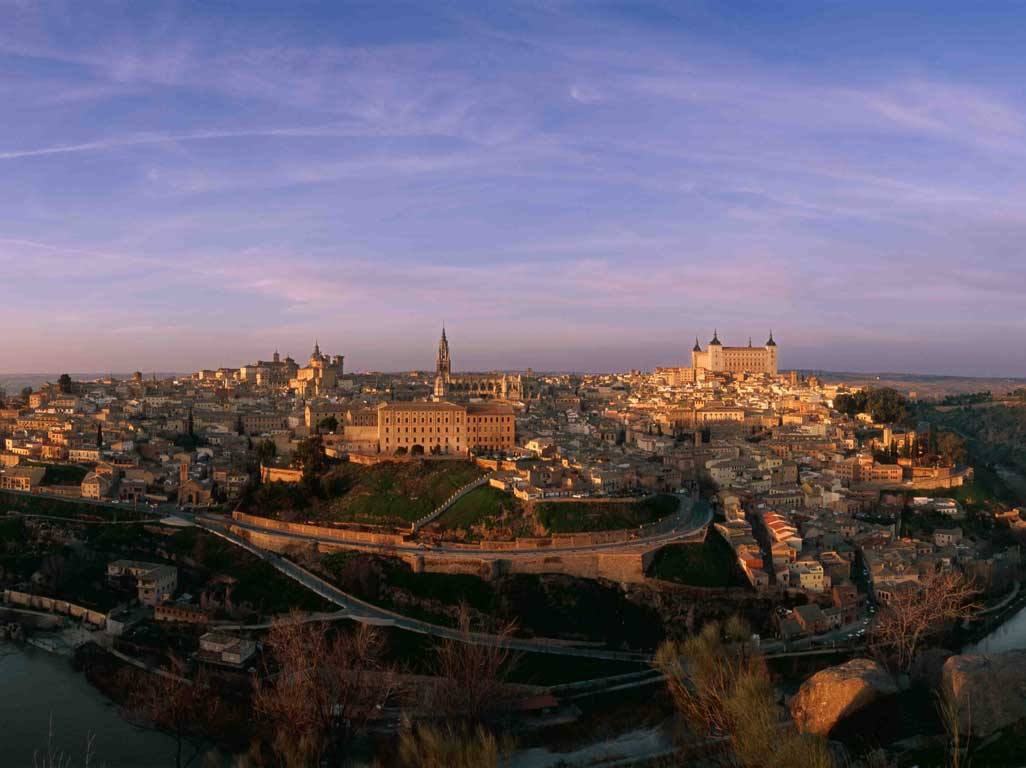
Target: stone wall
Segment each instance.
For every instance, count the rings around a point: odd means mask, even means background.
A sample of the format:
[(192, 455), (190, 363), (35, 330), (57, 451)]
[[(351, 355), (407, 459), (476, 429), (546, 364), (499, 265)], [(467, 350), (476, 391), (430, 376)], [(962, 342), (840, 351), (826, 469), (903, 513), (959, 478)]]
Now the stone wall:
[(235, 511), (232, 516), (237, 521), (251, 526), (278, 531), (354, 544), (365, 544), (381, 546), (393, 546), (406, 543), (407, 539), (405, 535), (344, 528), (326, 527), (286, 522)]
[(107, 615), (64, 600), (25, 593), (12, 590), (4, 590), (2, 594), (5, 602), (10, 605), (64, 615), (77, 619), (81, 619), (92, 625), (102, 628), (106, 626)]
[(298, 483), (302, 480), (302, 470), (288, 468), (274, 467), (269, 467), (261, 465), (260, 469), (261, 477), (261, 481), (265, 483), (276, 482), (280, 482), (293, 484)]

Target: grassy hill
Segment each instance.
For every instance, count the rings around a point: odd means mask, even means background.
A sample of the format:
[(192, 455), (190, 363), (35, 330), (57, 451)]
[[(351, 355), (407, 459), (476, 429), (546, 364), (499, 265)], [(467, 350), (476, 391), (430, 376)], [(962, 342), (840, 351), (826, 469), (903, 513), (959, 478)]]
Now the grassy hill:
[(582, 500), (542, 502), (535, 505), (535, 514), (540, 523), (551, 533), (569, 533), (634, 528), (657, 520), (673, 513), (679, 504), (679, 498), (671, 494), (660, 494), (646, 499), (618, 501), (592, 501)]
[(269, 484), (261, 487), (247, 500), (246, 509), (252, 513), (292, 520), (314, 520), (320, 522), (351, 522), (376, 525), (395, 526), (407, 525), (436, 508), (457, 489), (483, 474), (482, 470), (469, 461), (425, 461), (388, 462), (371, 466), (343, 463), (331, 468), (320, 479), (314, 492), (298, 485)]

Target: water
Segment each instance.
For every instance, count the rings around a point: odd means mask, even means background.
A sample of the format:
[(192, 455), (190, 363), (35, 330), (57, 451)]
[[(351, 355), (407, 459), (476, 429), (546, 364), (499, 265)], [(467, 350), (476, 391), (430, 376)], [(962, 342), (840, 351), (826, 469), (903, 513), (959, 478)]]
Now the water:
[(14, 654), (0, 659), (0, 765), (13, 768), (32, 768), (34, 751), (46, 749), (51, 716), (54, 729), (54, 744), (71, 757), (71, 767), (82, 768), (90, 733), (94, 737), (92, 767), (97, 768), (166, 768), (174, 765), (174, 741), (167, 735), (133, 726), (121, 717), (117, 707), (88, 683), (83, 675), (72, 669), (67, 658), (29, 647), (19, 647)]
[(964, 653), (999, 653), (1007, 651), (1026, 649), (1026, 607), (1016, 613), (979, 642), (965, 649)]

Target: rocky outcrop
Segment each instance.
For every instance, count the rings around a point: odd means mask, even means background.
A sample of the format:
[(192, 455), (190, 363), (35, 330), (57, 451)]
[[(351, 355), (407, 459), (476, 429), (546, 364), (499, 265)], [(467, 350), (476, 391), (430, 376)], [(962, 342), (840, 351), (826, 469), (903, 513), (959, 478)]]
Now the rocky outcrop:
[(898, 693), (898, 687), (888, 672), (876, 662), (868, 659), (855, 659), (844, 664), (818, 672), (803, 683), (798, 693), (790, 702), (791, 713), (799, 732), (827, 735), (839, 721), (877, 700)]
[(1005, 653), (986, 655), (954, 655), (945, 662), (942, 672), (941, 688), (957, 705), (960, 727), (965, 733), (970, 732), (982, 738), (1026, 718), (1026, 651), (1013, 651)]

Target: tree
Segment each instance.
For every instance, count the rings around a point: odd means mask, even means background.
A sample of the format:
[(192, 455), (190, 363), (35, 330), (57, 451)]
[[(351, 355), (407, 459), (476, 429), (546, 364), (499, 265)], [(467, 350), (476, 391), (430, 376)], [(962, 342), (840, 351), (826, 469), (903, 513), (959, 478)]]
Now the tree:
[(387, 702), (392, 690), (392, 672), (382, 664), (383, 640), (373, 627), (361, 624), (355, 631), (331, 633), (324, 623), (303, 623), (303, 614), (295, 612), (274, 624), (265, 643), (270, 650), (271, 663), (266, 662), (263, 678), (256, 681), (253, 700), (256, 711), (268, 724), (275, 734), (270, 747), (282, 765), (290, 768), (339, 763), (352, 737), (363, 730), (370, 718)]
[(27, 386), (22, 389), (20, 393), (23, 400), (27, 401), (32, 394), (33, 390), (31, 386)]
[(480, 725), (473, 729), (451, 727), (439, 728), (419, 724), (415, 729), (401, 734), (399, 744), (399, 763), (406, 768), (498, 768), (512, 749), (512, 742), (507, 738), (499, 739)]
[(734, 618), (724, 625), (714, 622), (706, 624), (699, 633), (681, 642), (666, 642), (657, 650), (654, 666), (666, 676), (671, 697), (689, 728), (701, 740), (724, 739), (729, 755), (729, 764), (746, 768), (828, 768), (833, 765), (825, 739), (799, 734), (793, 729), (782, 726), (771, 681), (763, 657), (737, 638), (748, 635), (748, 626), (742, 621)]
[(336, 432), (339, 426), (337, 418), (333, 415), (330, 415), (320, 420), (318, 426), (318, 430), (325, 429), (332, 433)]
[(906, 415), (907, 400), (893, 388), (884, 388), (872, 388), (852, 393), (843, 393), (838, 395), (833, 402), (834, 409), (851, 417), (859, 413), (868, 412), (876, 423), (896, 423), (902, 421)]
[(458, 620), (459, 638), (446, 638), (436, 648), (436, 674), (439, 679), (437, 690), (439, 709), (449, 715), (475, 722), (507, 703), (506, 678), (519, 657), (507, 646), (515, 631), (515, 623), (510, 623), (500, 628), (498, 632), (490, 636), (475, 636), (471, 629), (470, 609), (466, 604), (460, 604)]
[(322, 438), (318, 435), (314, 435), (302, 441), (298, 444), (294, 454), (295, 461), (302, 467), (302, 481), (304, 486), (308, 491), (317, 492), (317, 477), (324, 469), (326, 461)]
[(870, 638), (877, 651), (900, 672), (908, 672), (921, 648), (953, 622), (970, 617), (980, 607), (974, 601), (977, 591), (974, 585), (963, 574), (953, 571), (930, 571), (906, 589), (897, 591), (879, 613)]
[(407, 449), (403, 446), (398, 446), (395, 450), (393, 455), (397, 457), (405, 456), (407, 453)]
[[(221, 697), (202, 667), (190, 678), (186, 676), (186, 664), (174, 656), (160, 674), (134, 673), (126, 713), (130, 719), (149, 725), (153, 725), (169, 734), (175, 741), (175, 766), (179, 768), (190, 765), (202, 749), (203, 741), (213, 733), (222, 705)], [(192, 741), (192, 753), (187, 759), (184, 755), (184, 746)]]
[(259, 444), (257, 451), (257, 455), (260, 463), (266, 466), (271, 464), (274, 460), (277, 454), (277, 447), (275, 442), (270, 439), (266, 439)]
[(72, 380), (69, 374), (65, 373), (60, 375), (58, 382), (59, 391), (63, 394), (68, 394), (72, 392), (73, 386)]
[(937, 455), (950, 465), (963, 464), (968, 460), (968, 447), (965, 439), (953, 432), (949, 431), (938, 431), (936, 438), (936, 447)]

